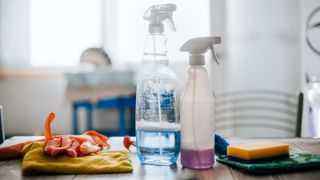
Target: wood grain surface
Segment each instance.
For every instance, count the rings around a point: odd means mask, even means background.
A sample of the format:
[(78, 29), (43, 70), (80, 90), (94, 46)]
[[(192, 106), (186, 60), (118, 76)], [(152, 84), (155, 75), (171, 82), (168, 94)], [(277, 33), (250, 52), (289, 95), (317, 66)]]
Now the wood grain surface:
[[(6, 180), (25, 179), (76, 179), (96, 179), (113, 180), (117, 179), (122, 180), (141, 180), (153, 180), (162, 179), (169, 180), (174, 179), (189, 180), (193, 179), (206, 180), (212, 179), (217, 180), (234, 180), (232, 179), (241, 180), (250, 180), (252, 179), (271, 180), (275, 179), (280, 180), (284, 180), (288, 179), (293, 180), (307, 180), (311, 179), (318, 180), (320, 179), (320, 169), (318, 169), (289, 172), (277, 174), (263, 175), (253, 175), (225, 165), (215, 162), (213, 169), (203, 170), (191, 170), (182, 168), (179, 159), (176, 166), (163, 166), (141, 165), (138, 158), (134, 147), (131, 151), (131, 157), (134, 169), (132, 173), (118, 174), (112, 174), (64, 175), (50, 175), (28, 176), (23, 176), (21, 172), (21, 159), (5, 160), (0, 161), (0, 179)], [(271, 139), (273, 140), (288, 143), (290, 143), (292, 149), (299, 151), (308, 151), (320, 153), (320, 139), (296, 138), (289, 138), (287, 139)], [(40, 137), (13, 137), (5, 141), (6, 142), (0, 146), (16, 143), (27, 140), (36, 139)], [(111, 138), (111, 143), (112, 149), (123, 149), (122, 144), (122, 138)], [(229, 139), (230, 144), (252, 141), (256, 139)]]

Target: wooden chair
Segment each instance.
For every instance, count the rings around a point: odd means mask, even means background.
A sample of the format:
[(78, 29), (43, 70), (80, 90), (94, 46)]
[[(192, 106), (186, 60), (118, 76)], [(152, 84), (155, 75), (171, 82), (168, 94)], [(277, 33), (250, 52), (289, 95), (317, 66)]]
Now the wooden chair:
[(216, 132), (225, 136), (248, 137), (300, 137), (301, 130), (301, 126), (303, 99), (303, 94), (301, 93), (297, 95), (279, 91), (273, 90), (251, 89), (253, 90), (242, 90), (224, 93), (215, 95), (215, 126)]

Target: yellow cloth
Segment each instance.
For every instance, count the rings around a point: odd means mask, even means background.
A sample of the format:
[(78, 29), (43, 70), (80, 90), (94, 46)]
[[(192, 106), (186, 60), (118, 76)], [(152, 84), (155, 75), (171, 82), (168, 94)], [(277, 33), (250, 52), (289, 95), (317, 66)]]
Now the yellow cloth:
[(81, 174), (104, 173), (123, 173), (132, 172), (133, 169), (131, 163), (129, 152), (125, 150), (121, 150), (104, 152), (99, 152), (99, 153), (86, 156), (73, 158), (66, 155), (62, 155), (54, 157), (49, 156), (44, 152), (45, 142), (36, 142), (31, 144), (24, 147), (23, 151), (24, 157), (22, 163), (22, 170), (23, 174), (44, 173), (67, 174)]

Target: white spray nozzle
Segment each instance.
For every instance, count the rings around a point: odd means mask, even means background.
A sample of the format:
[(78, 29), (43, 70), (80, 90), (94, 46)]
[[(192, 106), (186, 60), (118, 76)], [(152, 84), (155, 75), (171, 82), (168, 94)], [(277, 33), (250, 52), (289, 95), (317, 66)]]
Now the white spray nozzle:
[(144, 13), (143, 17), (144, 19), (149, 21), (149, 32), (152, 33), (162, 33), (164, 30), (163, 25), (163, 21), (166, 21), (171, 30), (176, 31), (176, 30), (173, 19), (172, 18), (173, 13), (176, 9), (176, 5), (174, 4), (162, 4), (160, 5), (156, 5), (152, 6)]
[(191, 39), (184, 43), (180, 49), (180, 51), (185, 52), (189, 52), (190, 54), (190, 60), (189, 64), (192, 65), (205, 65), (204, 54), (208, 49), (210, 49), (213, 57), (216, 61), (218, 65), (219, 63), (219, 61), (215, 53), (214, 48), (214, 44), (220, 44), (221, 42), (221, 37), (216, 37), (210, 36), (208, 37), (203, 37), (195, 38)]

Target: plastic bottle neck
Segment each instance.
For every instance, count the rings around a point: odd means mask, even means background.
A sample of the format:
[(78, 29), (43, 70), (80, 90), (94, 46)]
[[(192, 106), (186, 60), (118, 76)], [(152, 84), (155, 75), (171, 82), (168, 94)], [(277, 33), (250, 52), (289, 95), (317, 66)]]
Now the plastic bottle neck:
[(189, 59), (189, 65), (205, 65), (205, 59), (203, 54), (190, 54)]
[(165, 35), (162, 33), (150, 33), (147, 37), (146, 39), (144, 52), (142, 60), (144, 61), (142, 62), (147, 62), (154, 63), (158, 62), (165, 65), (168, 65), (167, 48), (166, 43), (167, 39)]

